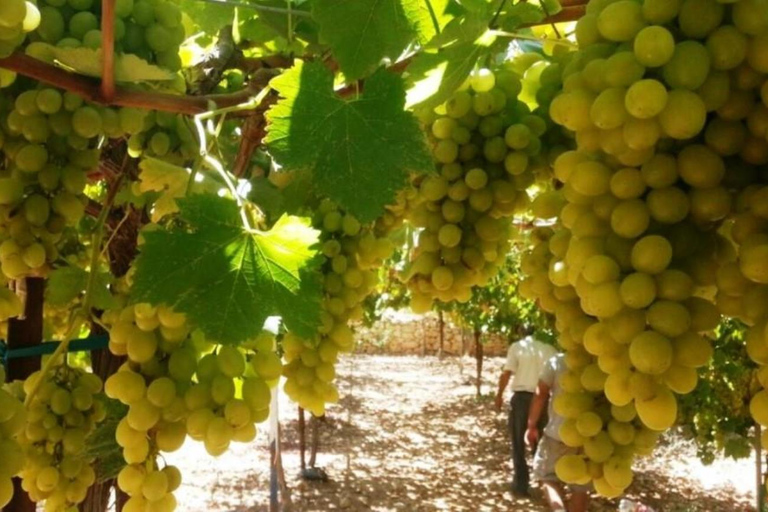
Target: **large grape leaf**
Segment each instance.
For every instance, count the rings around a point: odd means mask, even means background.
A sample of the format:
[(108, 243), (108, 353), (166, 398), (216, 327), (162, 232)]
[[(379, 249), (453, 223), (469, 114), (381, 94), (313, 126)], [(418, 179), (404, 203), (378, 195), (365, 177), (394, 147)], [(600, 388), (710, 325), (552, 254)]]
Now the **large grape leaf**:
[(315, 0), (312, 4), (312, 13), (320, 28), (320, 39), (330, 46), (347, 80), (355, 80), (373, 72), (384, 59), (395, 60), (402, 55), (405, 49), (416, 40), (423, 41), (431, 39), (435, 32), (435, 25), (425, 0)]
[(317, 263), (315, 248), (319, 234), (302, 218), (284, 216), (267, 232), (247, 230), (242, 226), (237, 205), (231, 200), (213, 195), (200, 195), (178, 200), (180, 218), (188, 226), (147, 232), (137, 261), (132, 295), (135, 300), (158, 304), (165, 303), (186, 314), (209, 338), (223, 343), (238, 344), (254, 337), (260, 332), (267, 317), (274, 315), (281, 316), (289, 329), (304, 337), (313, 337), (319, 318), (321, 291), (315, 270)]
[(434, 168), (424, 135), (412, 114), (404, 110), (405, 95), (401, 78), (382, 69), (366, 81), (364, 90), (359, 98), (347, 100), (334, 93), (332, 73), (320, 63), (299, 63), (272, 81), (270, 85), (284, 97), (267, 112), (268, 132), (265, 140), (272, 155), (280, 166), (290, 171), (310, 171), (317, 190), (333, 199), (365, 223), (382, 214), (386, 205), (394, 202), (396, 192), (404, 185), (410, 172), (425, 172)]

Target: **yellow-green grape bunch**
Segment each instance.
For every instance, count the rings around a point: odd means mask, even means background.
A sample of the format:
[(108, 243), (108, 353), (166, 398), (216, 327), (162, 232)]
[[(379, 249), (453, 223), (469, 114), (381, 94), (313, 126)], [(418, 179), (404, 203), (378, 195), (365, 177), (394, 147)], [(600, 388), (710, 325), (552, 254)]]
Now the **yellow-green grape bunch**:
[(403, 276), (412, 294), (412, 308), (417, 311), (428, 311), (435, 299), (445, 302), (470, 300), (473, 286), (482, 286), (494, 275), (508, 253), (511, 230), (509, 218), (526, 207), (530, 203), (526, 190), (536, 179), (535, 168), (542, 167), (541, 140), (547, 129), (547, 122), (539, 116), (531, 114), (529, 108), (517, 98), (521, 88), (520, 80), (514, 73), (503, 69), (496, 73), (488, 69), (476, 70), (465, 85), (426, 119), (439, 173), (417, 178), (414, 184), (418, 192), (418, 202), (408, 211), (408, 221), (419, 230), (413, 259)]
[(31, 393), (34, 386), (39, 386), (28, 407), (25, 428), (18, 438), (26, 454), (26, 464), (20, 474), (23, 488), (34, 502), (45, 501), (44, 510), (48, 512), (65, 512), (85, 500), (88, 488), (95, 482), (95, 473), (91, 465), (93, 461), (84, 456), (87, 437), (105, 417), (105, 407), (98, 397), (102, 387), (101, 379), (94, 374), (61, 364), (46, 375), (36, 372), (29, 376), (24, 383), (25, 394)]
[[(28, 33), (38, 28), (41, 21), (41, 13), (38, 7), (35, 3), (24, 0), (4, 0), (0, 6), (0, 33), (2, 33), (2, 38), (0, 38), (0, 57), (7, 57), (23, 43)], [(3, 81), (13, 81), (14, 75), (0, 73), (0, 88), (4, 87)]]
[(167, 465), (161, 469), (157, 468), (157, 464), (154, 460), (149, 466), (145, 464), (131, 464), (124, 467), (117, 476), (118, 486), (130, 497), (123, 507), (125, 512), (144, 512), (150, 510), (154, 512), (172, 512), (176, 510), (177, 502), (173, 493), (182, 483), (182, 474), (176, 466)]
[[(765, 292), (759, 279), (764, 232), (759, 203), (758, 169), (768, 161), (765, 122), (765, 84), (760, 35), (768, 29), (768, 10), (763, 2), (744, 0), (730, 3), (698, 0), (591, 1), (575, 32), (581, 49), (563, 60), (563, 91), (550, 103), (551, 118), (574, 136), (578, 150), (562, 154), (554, 163), (554, 175), (564, 187), (542, 198), (541, 217), (557, 218), (557, 228), (537, 244), (523, 262), (529, 277), (524, 287), (525, 294), (556, 315), (562, 346), (566, 347), (571, 393), (580, 393), (579, 386), (594, 395), (594, 401), (573, 412), (560, 436), (581, 452), (562, 461), (562, 478), (570, 481), (591, 480), (602, 495), (619, 495), (631, 479), (631, 455), (617, 448), (627, 427), (612, 426), (600, 409), (606, 399), (612, 409), (632, 406), (637, 415), (633, 425), (661, 433), (676, 420), (676, 395), (690, 392), (697, 383), (696, 368), (706, 364), (713, 350), (705, 334), (718, 325), (720, 314), (737, 317), (752, 325), (748, 346), (751, 357), (767, 362), (764, 334)], [(609, 470), (594, 442), (610, 452), (606, 437), (621, 456)]]
[(24, 451), (17, 439), (23, 434), (26, 424), (26, 413), (22, 403), (18, 398), (4, 389), (2, 385), (6, 379), (5, 368), (0, 364), (0, 452), (3, 456), (0, 460), (0, 509), (6, 506), (13, 497), (13, 486), (11, 478), (18, 475), (23, 469), (25, 460)]
[(256, 436), (256, 424), (268, 419), (271, 394), (270, 386), (274, 386), (282, 370), (280, 359), (272, 350), (273, 341), (267, 338), (268, 348), (264, 347), (249, 360), (240, 348), (224, 345), (218, 347), (215, 351), (205, 355), (199, 362), (196, 374), (197, 382), (191, 386), (185, 395), (185, 400), (189, 413), (186, 425), (190, 438), (203, 442), (207, 452), (213, 456), (219, 456), (227, 450), (232, 442), (248, 443)]
[(14, 280), (29, 275), (43, 275), (49, 270), (49, 265), (60, 257), (59, 247), (67, 241), (69, 229), (76, 226), (84, 214), (86, 199), (84, 194), (89, 172), (97, 168), (100, 154), (99, 140), (119, 124), (118, 115), (114, 110), (86, 105), (80, 97), (51, 88), (41, 88), (24, 91), (15, 96), (4, 96), (1, 108), (5, 118), (0, 136), (0, 156), (5, 164), (0, 176), (0, 262), (3, 275)]
[(401, 197), (398, 204), (389, 209), (388, 216), (370, 225), (362, 225), (353, 215), (344, 212), (329, 200), (322, 200), (313, 219), (313, 226), (321, 231), (321, 250), (325, 260), (322, 265), (324, 296), (321, 312), (321, 325), (315, 338), (304, 340), (289, 332), (283, 339), (282, 343), (286, 364), (284, 371), (286, 377), (285, 392), (294, 401), (317, 416), (324, 415), (325, 404), (338, 401), (338, 392), (333, 383), (335, 376), (335, 365), (339, 352), (350, 352), (354, 346), (354, 334), (348, 323), (362, 319), (363, 314), (362, 303), (374, 290), (378, 282), (377, 270), (392, 253), (393, 245), (385, 234), (399, 223), (398, 212), (403, 212), (405, 198)]

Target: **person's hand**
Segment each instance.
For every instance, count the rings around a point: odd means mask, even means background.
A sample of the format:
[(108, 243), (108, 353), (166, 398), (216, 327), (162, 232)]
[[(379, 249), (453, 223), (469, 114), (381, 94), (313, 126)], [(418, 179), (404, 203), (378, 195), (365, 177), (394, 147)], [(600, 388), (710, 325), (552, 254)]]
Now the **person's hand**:
[(502, 395), (497, 394), (495, 398), (495, 410), (498, 412), (502, 411), (503, 399)]
[(529, 426), (526, 431), (525, 436), (526, 441), (529, 446), (534, 446), (538, 440), (540, 435), (538, 429), (534, 426)]

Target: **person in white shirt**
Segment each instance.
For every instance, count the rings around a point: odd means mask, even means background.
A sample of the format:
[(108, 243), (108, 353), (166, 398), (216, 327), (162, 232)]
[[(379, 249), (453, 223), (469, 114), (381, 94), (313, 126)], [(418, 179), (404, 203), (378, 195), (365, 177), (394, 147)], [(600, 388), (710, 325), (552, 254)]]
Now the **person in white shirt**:
[(529, 470), (526, 458), (525, 434), (530, 406), (535, 392), (544, 363), (558, 353), (555, 348), (532, 337), (532, 328), (522, 325), (518, 332), (523, 338), (509, 346), (507, 360), (499, 380), (495, 402), (496, 410), (500, 411), (502, 407), (504, 391), (512, 378), (512, 395), (508, 421), (511, 439), (514, 475), (512, 485), (512, 492), (519, 496), (527, 496), (529, 492)]

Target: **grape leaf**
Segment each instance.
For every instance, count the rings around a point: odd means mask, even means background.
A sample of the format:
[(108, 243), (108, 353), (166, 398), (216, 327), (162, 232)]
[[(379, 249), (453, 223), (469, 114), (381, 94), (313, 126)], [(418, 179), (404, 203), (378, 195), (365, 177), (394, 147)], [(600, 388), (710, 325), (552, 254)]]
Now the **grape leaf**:
[(280, 315), (289, 329), (304, 337), (313, 337), (319, 319), (321, 291), (315, 270), (317, 263), (315, 246), (319, 235), (304, 219), (284, 216), (268, 231), (248, 231), (242, 227), (237, 205), (231, 200), (207, 193), (178, 200), (180, 217), (189, 226), (147, 232), (136, 265), (133, 292), (134, 300), (158, 304), (165, 303), (188, 315), (209, 338), (223, 343), (238, 344), (258, 335), (267, 316)]
[(153, 191), (161, 193), (156, 200), (152, 209), (151, 218), (153, 222), (157, 222), (164, 216), (178, 211), (176, 199), (184, 197), (190, 177), (189, 172), (184, 168), (153, 158), (144, 158), (139, 165), (140, 172), (139, 177), (139, 191), (144, 192)]
[[(39, 54), (47, 61), (72, 70), (79, 74), (94, 77), (102, 77), (102, 50), (84, 47), (58, 47), (45, 44), (46, 48)], [(172, 80), (175, 75), (171, 72), (151, 64), (135, 55), (115, 53), (114, 72), (115, 81), (119, 83), (128, 83)]]
[(428, 40), (434, 35), (435, 29), (424, 0), (314, 0), (312, 10), (313, 18), (318, 22), (320, 31), (320, 40), (329, 44), (348, 82), (372, 73), (384, 59), (396, 60), (415, 39)]
[(434, 168), (424, 135), (412, 114), (404, 111), (404, 93), (402, 79), (382, 69), (366, 81), (364, 92), (356, 99), (346, 100), (333, 93), (333, 74), (320, 63), (298, 63), (273, 81), (270, 85), (284, 97), (267, 112), (268, 132), (265, 140), (272, 155), (279, 164), (288, 171), (311, 171), (313, 182), (318, 190), (340, 204), (363, 222), (371, 221), (384, 212), (385, 206), (394, 202), (395, 194), (405, 183), (409, 172), (425, 172)]
[[(82, 268), (71, 266), (54, 269), (49, 275), (46, 285), (46, 301), (53, 306), (67, 306), (85, 292), (87, 286), (90, 273)], [(109, 290), (109, 285), (113, 282), (110, 274), (106, 272), (98, 272), (95, 277), (94, 284), (90, 301), (93, 307), (99, 309), (108, 309), (115, 306), (116, 302)]]

